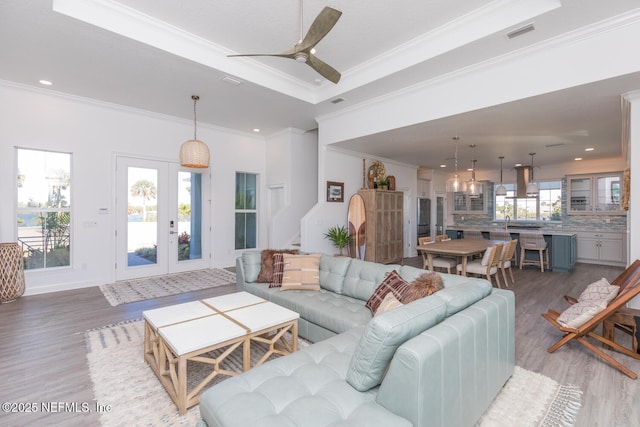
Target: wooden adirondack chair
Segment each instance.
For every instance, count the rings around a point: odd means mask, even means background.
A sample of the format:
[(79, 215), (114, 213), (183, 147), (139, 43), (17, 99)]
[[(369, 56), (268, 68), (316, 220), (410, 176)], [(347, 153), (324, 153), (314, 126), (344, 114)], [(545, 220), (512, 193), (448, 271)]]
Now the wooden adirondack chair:
[(617, 296), (610, 302), (608, 306), (581, 325), (574, 328), (564, 326), (556, 320), (562, 314), (549, 308), (548, 313), (543, 313), (541, 316), (565, 334), (563, 338), (549, 348), (548, 352), (552, 353), (567, 343), (574, 340), (580, 343), (598, 355), (611, 365), (634, 380), (638, 375), (608, 354), (588, 341), (586, 337), (591, 337), (616, 350), (630, 357), (640, 360), (640, 354), (632, 351), (595, 332), (595, 328), (597, 327), (626, 305), (629, 301), (640, 293), (640, 281), (631, 279), (638, 274), (630, 272), (625, 282), (626, 286), (620, 290)]

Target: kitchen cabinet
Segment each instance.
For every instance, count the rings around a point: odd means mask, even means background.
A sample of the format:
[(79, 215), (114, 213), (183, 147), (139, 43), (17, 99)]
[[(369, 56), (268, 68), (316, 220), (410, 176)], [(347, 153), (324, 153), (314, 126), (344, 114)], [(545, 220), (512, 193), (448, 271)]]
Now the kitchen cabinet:
[(591, 215), (625, 215), (626, 213), (621, 209), (620, 204), (622, 192), (623, 175), (622, 172), (583, 175), (567, 175), (567, 214), (572, 215), (588, 214)]
[(486, 193), (481, 189), (485, 186), (479, 183), (479, 187), (481, 190), (478, 197), (470, 198), (467, 193), (462, 191), (453, 193), (453, 208), (452, 210), (454, 214), (471, 213), (486, 213)]
[(577, 249), (577, 260), (581, 262), (598, 264), (626, 266), (626, 249), (625, 235), (622, 233), (608, 232), (578, 232)]
[(365, 246), (365, 260), (384, 264), (395, 263), (401, 263), (403, 258), (403, 209), (404, 201), (403, 192), (380, 190), (360, 190), (359, 194), (364, 198), (366, 218), (365, 233), (366, 237)]
[(554, 272), (569, 272), (575, 265), (577, 258), (577, 237), (576, 233), (571, 235), (553, 235), (551, 245), (549, 246), (551, 250), (551, 261), (552, 265), (551, 267)]

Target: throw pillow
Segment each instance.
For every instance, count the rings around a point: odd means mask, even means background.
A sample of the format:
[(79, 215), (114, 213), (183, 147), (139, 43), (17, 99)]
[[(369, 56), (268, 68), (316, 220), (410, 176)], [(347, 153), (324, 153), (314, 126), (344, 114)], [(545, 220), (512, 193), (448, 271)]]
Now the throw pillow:
[(589, 301), (579, 302), (570, 306), (557, 318), (558, 323), (566, 327), (573, 328), (578, 328), (591, 319), (606, 307), (597, 302)]
[(385, 278), (377, 288), (365, 304), (366, 307), (370, 309), (372, 315), (374, 315), (387, 294), (392, 292), (398, 301), (402, 299), (410, 284), (400, 277), (397, 271), (394, 270), (387, 274)]
[(284, 259), (282, 253), (275, 253), (273, 256), (273, 276), (272, 281), (269, 285), (269, 288), (281, 287), (284, 267)]
[(273, 255), (276, 253), (283, 253), (296, 254), (300, 251), (296, 250), (282, 250), (266, 249), (261, 251), (261, 268), (256, 281), (259, 283), (271, 283), (273, 280)]
[(383, 313), (404, 305), (396, 298), (392, 292), (389, 292), (384, 298), (378, 307), (375, 313), (375, 316), (379, 315)]
[(283, 269), (281, 291), (298, 289), (299, 290), (320, 290), (319, 279), (319, 267), (321, 254), (295, 255), (283, 253)]
[(402, 299), (402, 303), (405, 304), (432, 294), (444, 288), (442, 279), (440, 275), (434, 272), (430, 272), (422, 275), (414, 281), (405, 293)]
[(578, 298), (579, 302), (589, 301), (604, 304), (604, 308), (616, 297), (619, 291), (619, 286), (611, 285), (606, 278), (601, 278), (601, 279), (588, 285)]

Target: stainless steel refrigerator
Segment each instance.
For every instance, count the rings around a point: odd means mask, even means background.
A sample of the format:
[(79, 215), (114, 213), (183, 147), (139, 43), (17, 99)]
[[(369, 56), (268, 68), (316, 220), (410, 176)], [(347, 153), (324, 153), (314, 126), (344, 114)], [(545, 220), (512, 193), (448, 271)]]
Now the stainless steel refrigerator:
[(431, 207), (431, 203), (430, 199), (426, 198), (417, 198), (417, 238), (430, 236), (430, 229)]

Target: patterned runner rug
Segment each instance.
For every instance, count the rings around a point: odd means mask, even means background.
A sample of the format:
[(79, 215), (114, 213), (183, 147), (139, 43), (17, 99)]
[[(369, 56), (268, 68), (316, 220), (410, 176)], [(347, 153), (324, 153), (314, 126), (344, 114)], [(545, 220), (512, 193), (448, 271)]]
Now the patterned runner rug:
[(112, 306), (149, 299), (161, 297), (235, 283), (236, 277), (234, 273), (224, 269), (215, 268), (211, 269), (199, 270), (118, 282), (111, 284), (101, 285), (99, 288)]
[[(175, 405), (151, 369), (143, 360), (143, 340), (144, 334), (143, 321), (136, 320), (85, 332), (87, 356), (96, 402), (103, 404), (111, 404), (112, 412), (101, 414), (101, 425), (106, 426), (193, 426), (200, 417), (198, 405), (191, 407), (185, 416), (179, 416)], [(549, 378), (516, 366), (514, 373), (477, 425), (481, 427), (532, 426), (573, 426), (580, 406), (581, 391), (578, 387), (561, 385)], [(232, 354), (223, 364), (226, 368), (241, 371), (242, 355), (239, 348), (236, 354)], [(197, 370), (200, 364), (189, 365), (190, 378), (201, 378), (205, 373)], [(252, 349), (251, 360), (257, 360), (262, 352)], [(213, 383), (225, 380), (227, 376), (218, 376)], [(300, 346), (309, 345), (301, 339)]]

